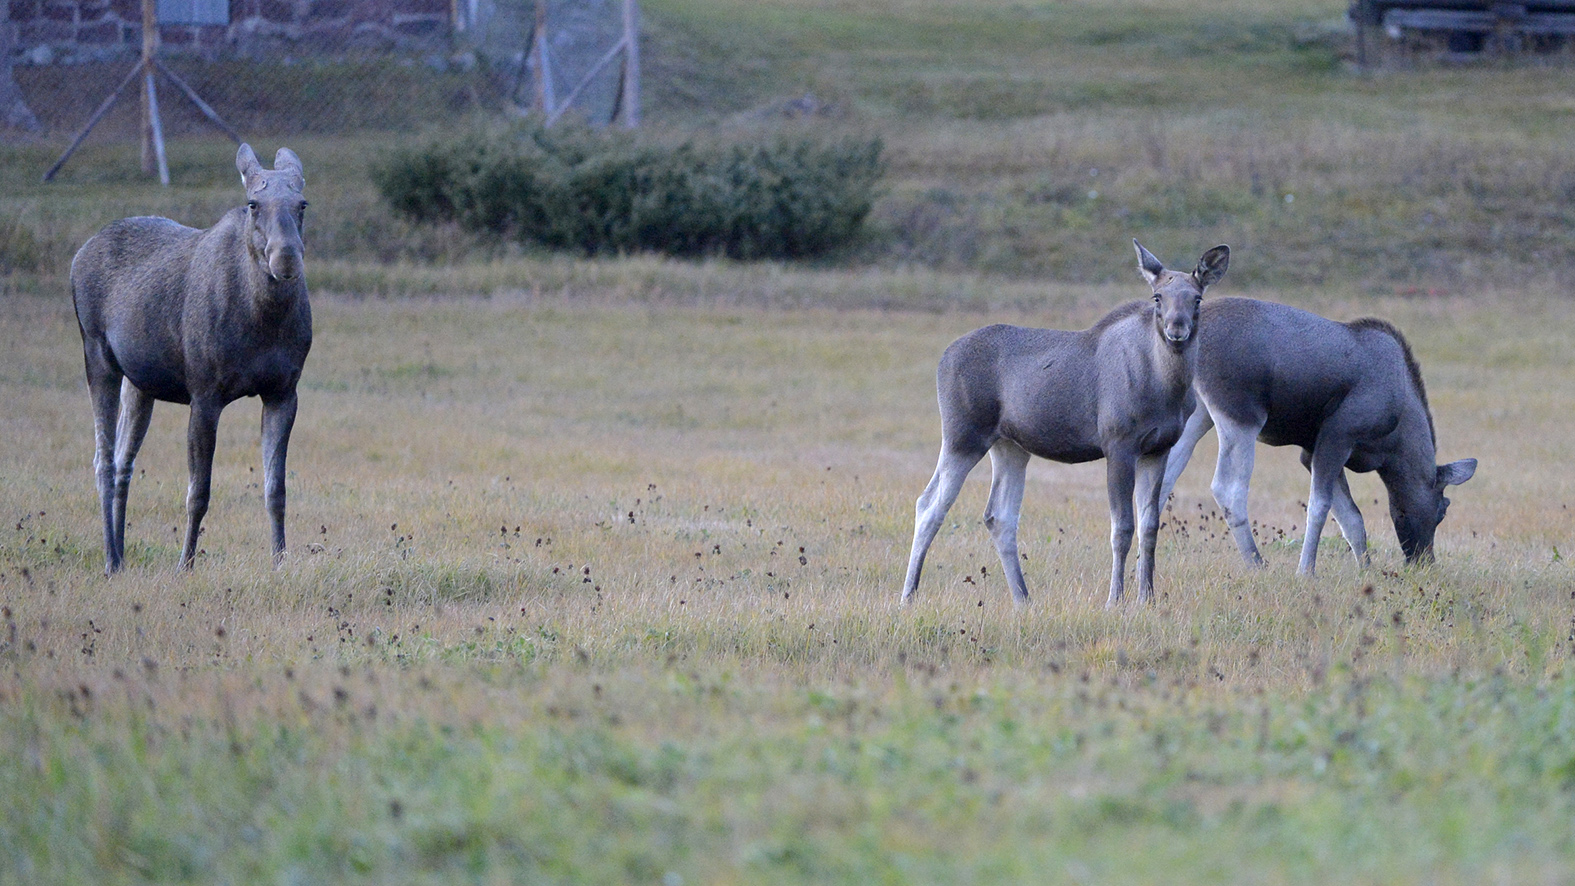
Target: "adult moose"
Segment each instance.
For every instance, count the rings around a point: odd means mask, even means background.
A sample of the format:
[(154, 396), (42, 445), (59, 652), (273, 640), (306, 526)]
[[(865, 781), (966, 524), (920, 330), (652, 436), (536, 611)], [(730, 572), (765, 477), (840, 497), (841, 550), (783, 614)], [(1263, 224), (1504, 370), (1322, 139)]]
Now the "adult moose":
[(1302, 463), (1311, 473), (1306, 532), (1298, 572), (1312, 575), (1323, 527), (1331, 509), (1360, 566), (1368, 563), (1365, 527), (1343, 471), (1377, 472), (1387, 489), (1392, 519), (1407, 563), (1431, 561), (1435, 532), (1449, 504), (1444, 487), (1465, 483), (1476, 470), (1475, 458), (1436, 466), (1436, 434), (1419, 366), (1401, 332), (1388, 322), (1370, 318), (1341, 323), (1286, 305), (1241, 298), (1212, 299), (1202, 310), (1196, 389), (1201, 401), (1169, 457), (1161, 500), (1166, 501), (1200, 437), (1217, 425), (1220, 448), (1212, 490), (1243, 557), (1253, 566), (1263, 563), (1251, 531), (1247, 505), (1256, 442), (1302, 447)]
[(1134, 492), (1140, 543), (1138, 572), (1140, 601), (1152, 599), (1155, 545), (1160, 509), (1160, 487), (1167, 456), (1194, 405), (1192, 382), (1198, 351), (1196, 335), (1203, 292), (1227, 271), (1230, 251), (1222, 245), (1207, 251), (1191, 273), (1171, 271), (1134, 239), (1140, 270), (1153, 292), (1153, 305), (1135, 302), (1116, 308), (1086, 331), (1067, 331), (994, 325), (963, 335), (945, 350), (936, 375), (943, 438), (937, 470), (916, 503), (916, 526), (901, 600), (910, 601), (918, 585), (925, 555), (968, 473), (987, 452), (991, 455), (992, 483), (984, 518), (1017, 603), (1029, 599), (1017, 552), (1017, 532), (1027, 464), (1032, 456), (1075, 464), (1105, 457), (1111, 524), (1112, 572), (1107, 606), (1114, 606), (1123, 595), (1125, 564), (1134, 532)]
[(256, 396), (262, 399), (262, 448), (266, 507), (272, 520), (274, 561), (284, 556), (285, 454), (297, 410), (296, 388), (312, 338), (302, 241), (304, 173), (300, 159), (289, 149), (278, 150), (272, 171), (264, 169), (250, 146), (242, 144), (235, 158), (248, 201), (206, 230), (191, 229), (165, 218), (139, 217), (115, 221), (87, 241), (71, 262), (70, 284), (81, 333), (95, 422), (95, 473), (103, 515), (107, 575), (119, 570), (123, 564), (126, 501), (135, 458), (146, 433), (155, 400), (189, 404), (187, 525), (180, 566), (192, 568), (201, 524), (208, 506), (217, 427), (222, 409), (237, 398)]

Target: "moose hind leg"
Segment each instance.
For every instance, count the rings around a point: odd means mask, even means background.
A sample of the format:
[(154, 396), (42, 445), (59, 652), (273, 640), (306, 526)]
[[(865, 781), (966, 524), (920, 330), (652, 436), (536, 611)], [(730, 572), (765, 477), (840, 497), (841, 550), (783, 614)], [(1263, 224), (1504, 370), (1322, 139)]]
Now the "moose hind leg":
[[(1349, 546), (1359, 568), (1366, 568), (1370, 563), (1364, 519), (1350, 491), (1346, 472), (1342, 470), (1332, 491), (1331, 510), (1341, 531)], [(1312, 453), (1304, 449), (1300, 458), (1304, 466), (1311, 472)]]
[(94, 416), (95, 440), (94, 465), (95, 485), (100, 500), (104, 539), (106, 576), (114, 574), (122, 567), (123, 558), (119, 545), (115, 519), (116, 505), (114, 469), (117, 427), (120, 408), (121, 380), (120, 373), (101, 367), (95, 371), (95, 362), (89, 349), (88, 376)]
[(997, 442), (990, 450), (992, 469), (992, 485), (983, 520), (990, 532), (1015, 601), (1020, 604), (1028, 602), (1029, 597), (1018, 554), (1017, 535), (1022, 501), (1025, 489), (1026, 467), (1031, 457), (1029, 453), (1010, 441), (1003, 440)]
[(119, 413), (113, 459), (114, 504), (113, 519), (114, 543), (117, 560), (123, 562), (125, 547), (125, 530), (128, 495), (136, 458), (147, 432), (155, 400), (137, 388), (127, 379), (122, 381)]
[(187, 500), (187, 528), (180, 564), (183, 569), (193, 569), (202, 520), (208, 509), (211, 485), (212, 464), (214, 456), (218, 421), (222, 406), (210, 404), (193, 398), (188, 429), (188, 464), (190, 477)]
[(272, 552), (276, 566), (282, 561), (285, 550), (285, 523), (286, 496), (285, 485), (287, 448), (298, 405), (297, 397), (292, 391), (289, 396), (273, 403), (264, 401), (262, 417), (262, 452), (264, 471), (265, 501), (272, 528)]
[(1335, 487), (1332, 505), (1333, 513), (1342, 533), (1350, 547), (1358, 566), (1364, 568), (1370, 564), (1364, 520), (1349, 489), (1347, 476), (1343, 470)]
[(935, 473), (926, 488), (917, 500), (914, 536), (901, 599), (905, 603), (910, 602), (919, 582), (925, 556), (968, 474), (983, 456), (986, 450), (972, 451), (952, 449), (944, 441)]
[(1249, 489), (1254, 466), (1257, 436), (1264, 423), (1242, 423), (1219, 417), (1217, 423), (1219, 450), (1215, 474), (1211, 486), (1215, 500), (1223, 512), (1228, 526), (1243, 558), (1249, 566), (1261, 566), (1263, 561), (1253, 537), (1248, 509)]
[(1334, 504), (1338, 482), (1343, 479), (1344, 465), (1350, 455), (1350, 447), (1330, 445), (1321, 439), (1315, 446), (1310, 462), (1311, 479), (1307, 507), (1307, 524), (1297, 573), (1310, 576), (1314, 574), (1319, 543), (1329, 513)]

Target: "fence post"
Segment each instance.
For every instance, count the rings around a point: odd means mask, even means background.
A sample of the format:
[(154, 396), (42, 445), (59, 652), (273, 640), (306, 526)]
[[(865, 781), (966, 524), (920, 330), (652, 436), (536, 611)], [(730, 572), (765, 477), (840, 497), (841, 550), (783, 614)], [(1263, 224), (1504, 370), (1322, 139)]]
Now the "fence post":
[(547, 30), (547, 0), (536, 0), (536, 22), (534, 30), (537, 71), (536, 84), (538, 105), (548, 117), (554, 116), (557, 110), (548, 51), (549, 44)]
[(624, 0), (624, 36), (625, 54), (622, 75), (623, 79), (621, 93), (625, 128), (635, 129), (641, 125), (639, 41), (639, 16), (637, 0)]

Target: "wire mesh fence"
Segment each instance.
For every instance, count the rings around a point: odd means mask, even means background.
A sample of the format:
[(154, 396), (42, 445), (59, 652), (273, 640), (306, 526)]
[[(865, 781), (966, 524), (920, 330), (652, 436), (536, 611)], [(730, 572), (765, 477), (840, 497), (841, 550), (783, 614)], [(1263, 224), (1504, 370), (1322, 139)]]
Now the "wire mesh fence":
[[(626, 35), (629, 0), (458, 0), (442, 33), (417, 39), (324, 46), (310, 39), (230, 40), (189, 37), (202, 29), (164, 26), (156, 60), (239, 132), (332, 133), (362, 130), (411, 131), (471, 111), (500, 112), (555, 111), (573, 94), (575, 112), (596, 124), (608, 121), (621, 102), (628, 106), (623, 64), (607, 63)], [(0, 73), (1, 99), (12, 99), (0, 112), (16, 111), (16, 123), (0, 120), (0, 136), (12, 141), (76, 132), (125, 81), (141, 50), (141, 36), (125, 24), (125, 38), (88, 49), (64, 50), (16, 22), (1, 22)], [(176, 137), (207, 128), (204, 116), (170, 77), (159, 76), (156, 87), (164, 132)], [(95, 140), (138, 139), (142, 125), (141, 83), (127, 89), (94, 129)]]

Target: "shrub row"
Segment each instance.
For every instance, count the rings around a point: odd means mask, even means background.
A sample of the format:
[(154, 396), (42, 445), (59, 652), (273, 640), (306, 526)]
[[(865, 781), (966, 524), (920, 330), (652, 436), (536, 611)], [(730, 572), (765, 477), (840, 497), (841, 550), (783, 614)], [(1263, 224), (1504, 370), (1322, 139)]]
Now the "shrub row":
[(760, 144), (662, 145), (622, 134), (571, 127), (521, 126), (503, 130), (471, 133), (400, 152), (373, 168), (373, 180), (383, 198), (400, 213), (421, 221), (455, 221), (463, 227), (549, 248), (592, 254), (652, 251), (681, 256), (723, 255), (740, 259), (814, 257), (854, 242), (871, 207), (882, 168), (880, 140), (847, 139), (831, 143), (784, 137)]

